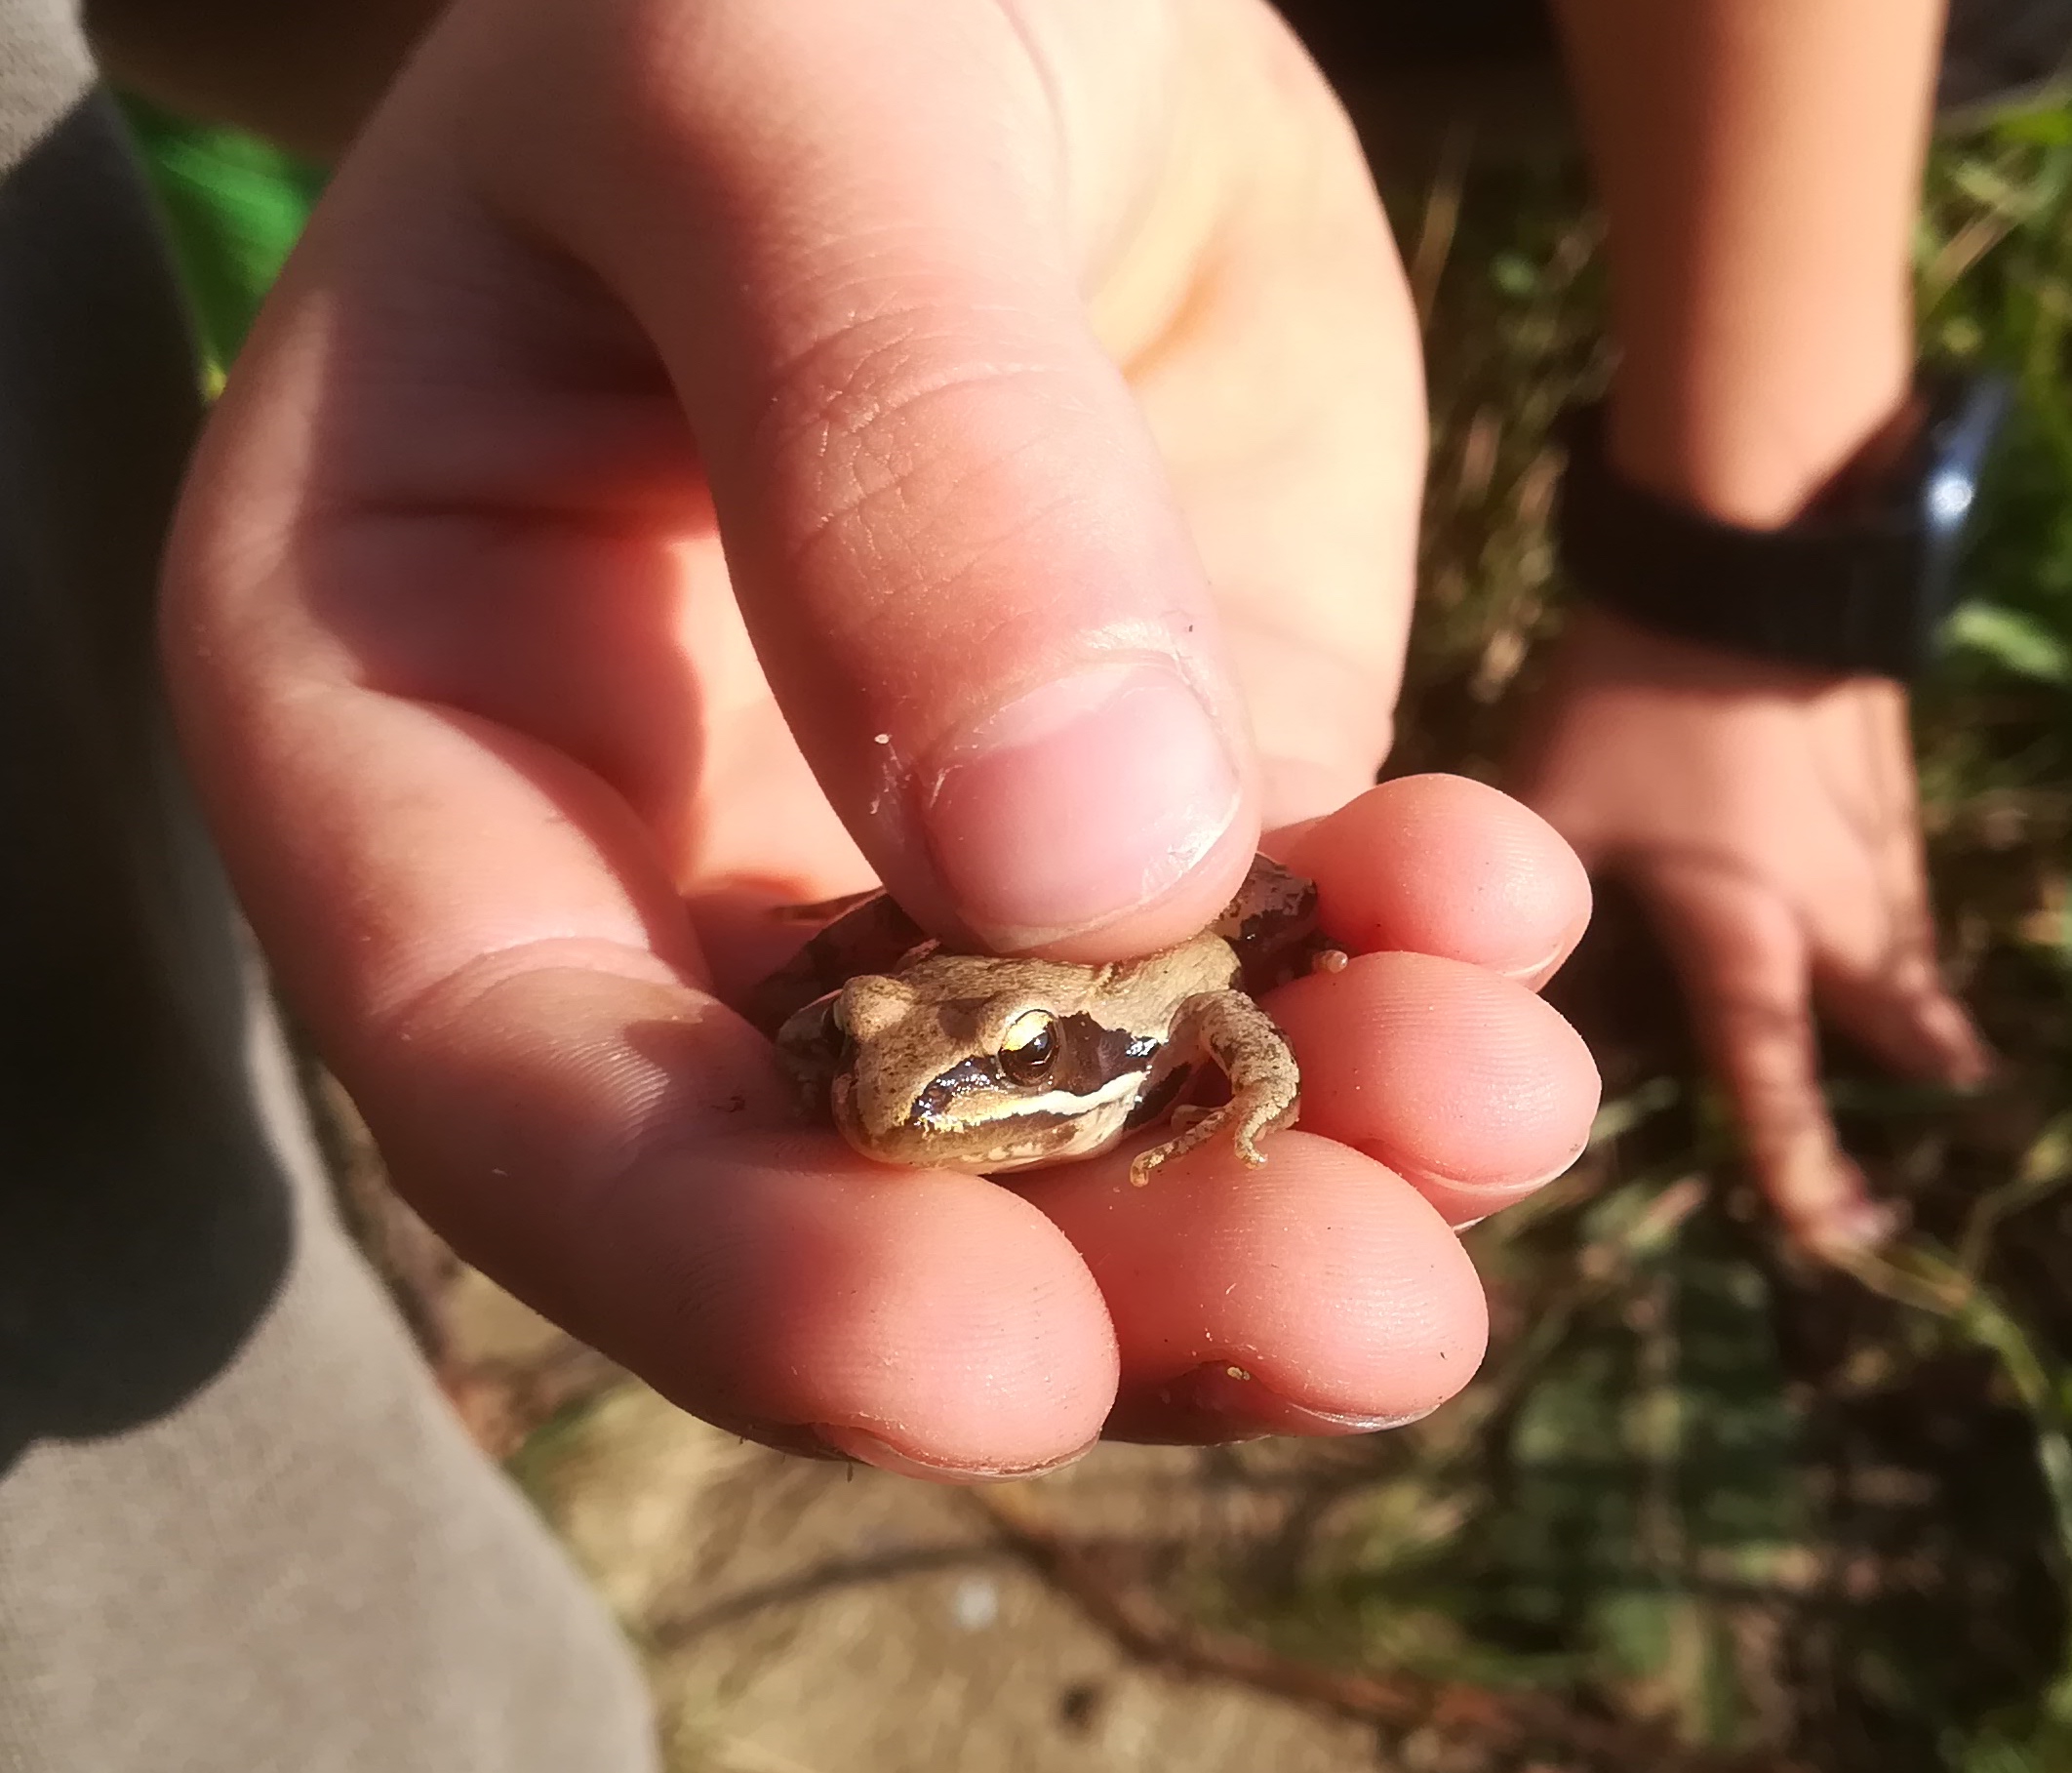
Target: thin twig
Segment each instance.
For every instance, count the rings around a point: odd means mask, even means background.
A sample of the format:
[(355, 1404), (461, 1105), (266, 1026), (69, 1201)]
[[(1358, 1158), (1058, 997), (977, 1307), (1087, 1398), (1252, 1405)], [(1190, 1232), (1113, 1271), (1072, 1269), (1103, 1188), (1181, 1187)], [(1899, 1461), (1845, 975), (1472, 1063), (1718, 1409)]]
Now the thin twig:
[(1802, 1764), (1777, 1757), (1729, 1754), (1682, 1747), (1654, 1726), (1588, 1716), (1545, 1694), (1496, 1691), (1402, 1672), (1376, 1673), (1338, 1669), (1283, 1655), (1246, 1637), (1201, 1628), (1175, 1616), (1144, 1589), (1114, 1579), (1096, 1550), (1060, 1531), (1025, 1485), (966, 1493), (969, 1504), (986, 1519), (1006, 1547), (1136, 1659), (1184, 1677), (1225, 1680), (1310, 1705), (1395, 1734), (1427, 1728), (1499, 1753), (1581, 1754), (1601, 1766), (1646, 1766), (1654, 1773), (1809, 1773)]

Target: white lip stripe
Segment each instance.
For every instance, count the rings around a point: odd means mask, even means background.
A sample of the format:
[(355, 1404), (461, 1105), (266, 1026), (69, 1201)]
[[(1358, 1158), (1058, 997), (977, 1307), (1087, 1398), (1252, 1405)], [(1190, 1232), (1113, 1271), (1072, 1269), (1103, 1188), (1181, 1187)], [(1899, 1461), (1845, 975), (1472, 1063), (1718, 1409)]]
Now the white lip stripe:
[[(1077, 1095), (1062, 1091), (1049, 1091), (1038, 1097), (1014, 1099), (1010, 1110), (996, 1118), (999, 1125), (1011, 1125), (1015, 1116), (1024, 1112), (1053, 1111), (1067, 1114), (1082, 1113), (1096, 1108), (1129, 1101), (1138, 1095), (1149, 1073), (1131, 1071), (1119, 1075), (1090, 1095)], [(972, 1124), (947, 1115), (927, 1115), (922, 1117), (924, 1124), (957, 1126)]]
[(1117, 1103), (1088, 1113), (1066, 1127), (1047, 1129), (1042, 1137), (991, 1148), (980, 1160), (983, 1168), (1017, 1168), (1033, 1162), (1055, 1162), (1093, 1155), (1109, 1148), (1124, 1130), (1129, 1105)]

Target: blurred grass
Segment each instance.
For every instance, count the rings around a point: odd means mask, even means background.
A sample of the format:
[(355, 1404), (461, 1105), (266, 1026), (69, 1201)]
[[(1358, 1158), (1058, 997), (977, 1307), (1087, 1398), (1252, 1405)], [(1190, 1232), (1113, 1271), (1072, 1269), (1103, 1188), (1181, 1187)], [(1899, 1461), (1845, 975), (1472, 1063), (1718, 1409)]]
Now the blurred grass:
[(195, 125), (139, 98), (125, 97), (123, 108), (150, 175), (188, 294), (207, 374), (215, 381), (229, 363), (299, 232), (323, 182), (323, 171), (237, 131)]
[[(1362, 1483), (1272, 1582), (1234, 1604), (1314, 1654), (1406, 1662), (1476, 1681), (1553, 1683), (1584, 1705), (1667, 1722), (1690, 1744), (1834, 1769), (2072, 1768), (2072, 1669), (2065, 1646), (2072, 1575), (2072, 939), (2066, 886), (2072, 774), (2072, 111), (2053, 106), (2008, 117), (1937, 145), (1917, 246), (1925, 348), (2014, 374), (2023, 399), (1987, 484), (1947, 656), (1916, 701), (1933, 882), (1952, 967), (2007, 1063), (2003, 1081), (1972, 1103), (1896, 1086), (1836, 1052), (1832, 1103), (1877, 1188), (1910, 1205), (1912, 1234), (1850, 1275), (1817, 1270), (1780, 1247), (1740, 1175), (1715, 1094), (1693, 1068), (1665, 978), (1615, 893), (1559, 995), (1591, 1034), (1610, 1085), (1598, 1145), (1569, 1181), (1470, 1235), (1496, 1297), (1497, 1336), (1489, 1368), (1460, 1405), (1371, 1451)], [(1602, 262), (1576, 171), (1551, 164), (1459, 165), (1392, 205), (1424, 285), (1435, 427), (1419, 615), (1396, 767), (1496, 771), (1561, 614), (1544, 519), (1558, 463), (1546, 427), (1568, 398), (1602, 380)], [(1448, 245), (1434, 276), (1433, 217)]]
[[(1814, 1269), (1782, 1248), (1746, 1189), (1713, 1092), (1693, 1068), (1659, 967), (1614, 901), (1562, 993), (1591, 1033), (1611, 1086), (1593, 1148), (1571, 1178), (1471, 1234), (1495, 1303), (1491, 1362), (1462, 1401), (1414, 1430), (1317, 1452), (1270, 1547), (1205, 1543), (1159, 1577), (1175, 1605), (1321, 1662), (1413, 1669), (1443, 1679), (1556, 1690), (1586, 1710), (1668, 1723), (1685, 1743), (1750, 1755), (1749, 1765), (2006, 1773), (2072, 1767), (2072, 109), (2036, 108), (1939, 144), (1916, 252), (1927, 347), (2016, 375), (2023, 403), (1991, 476), (1948, 657), (1918, 697), (1918, 734), (1936, 898), (1952, 967), (2007, 1062), (2005, 1079), (1975, 1102), (1896, 1087), (1836, 1054), (1834, 1106), (1879, 1189), (1909, 1203), (1915, 1229), (1897, 1248), (1848, 1275)], [(1546, 430), (1563, 402), (1603, 375), (1598, 232), (1573, 167), (1479, 164), (1460, 152), (1393, 203), (1428, 323), (1434, 427), (1420, 609), (1394, 768), (1494, 772), (1561, 613), (1544, 525), (1557, 463)], [(140, 108), (136, 113), (216, 362), (229, 358), (318, 181), (313, 171)], [(1400, 1764), (1433, 1773), (1500, 1764), (1429, 1731), (1393, 1745)], [(1227, 1482), (1278, 1483), (1280, 1452), (1238, 1448), (1209, 1467)]]

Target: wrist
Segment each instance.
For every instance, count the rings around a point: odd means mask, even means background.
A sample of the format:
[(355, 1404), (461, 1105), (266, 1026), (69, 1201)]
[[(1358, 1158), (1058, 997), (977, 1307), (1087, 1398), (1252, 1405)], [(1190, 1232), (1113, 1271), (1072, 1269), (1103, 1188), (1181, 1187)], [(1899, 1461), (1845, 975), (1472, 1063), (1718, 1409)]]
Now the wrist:
[[(1664, 691), (1699, 700), (1734, 701), (1767, 698), (1803, 702), (1852, 683), (1876, 682), (1857, 673), (1783, 659), (1761, 657), (1741, 650), (1667, 633), (1632, 621), (1608, 608), (1586, 602), (1577, 605), (1563, 627), (1562, 640), (1572, 657), (1584, 663), (1591, 680)], [(1888, 685), (1904, 695), (1904, 685)]]
[(1579, 408), (1566, 422), (1569, 458), (1556, 502), (1555, 528), (1562, 563), (1585, 595), (1641, 626), (1681, 639), (1832, 671), (1907, 679), (1927, 665), (1954, 593), (1955, 567), (1982, 463), (2006, 409), (2010, 389), (1996, 379), (1929, 372), (1913, 400), (1897, 408), (1807, 496), (1791, 519), (1765, 527), (1728, 522), (1624, 473), (1611, 452), (1604, 409)]
[(1911, 404), (1913, 367), (1910, 307), (1901, 303), (1894, 312), (1879, 315), (1811, 374), (1773, 362), (1652, 365), (1646, 352), (1627, 351), (1606, 400), (1608, 461), (1621, 477), (1684, 507), (1725, 523), (1757, 530), (1781, 528), (1804, 514), (1851, 464), (1872, 455)]

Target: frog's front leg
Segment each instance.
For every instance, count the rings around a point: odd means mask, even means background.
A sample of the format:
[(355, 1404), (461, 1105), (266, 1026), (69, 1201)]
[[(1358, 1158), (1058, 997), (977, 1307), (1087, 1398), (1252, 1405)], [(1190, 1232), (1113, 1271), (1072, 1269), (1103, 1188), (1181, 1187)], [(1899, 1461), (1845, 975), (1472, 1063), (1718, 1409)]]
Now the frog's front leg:
[(1229, 1080), (1229, 1102), (1200, 1113), (1172, 1139), (1137, 1154), (1130, 1165), (1133, 1185), (1143, 1187), (1158, 1166), (1219, 1137), (1228, 1136), (1243, 1161), (1255, 1166), (1266, 1161), (1256, 1143), (1265, 1133), (1294, 1125), (1298, 1113), (1298, 1072), (1295, 1058), (1279, 1028), (1252, 998), (1236, 989), (1198, 993), (1180, 1004), (1167, 1046), (1172, 1056), (1213, 1060)]

